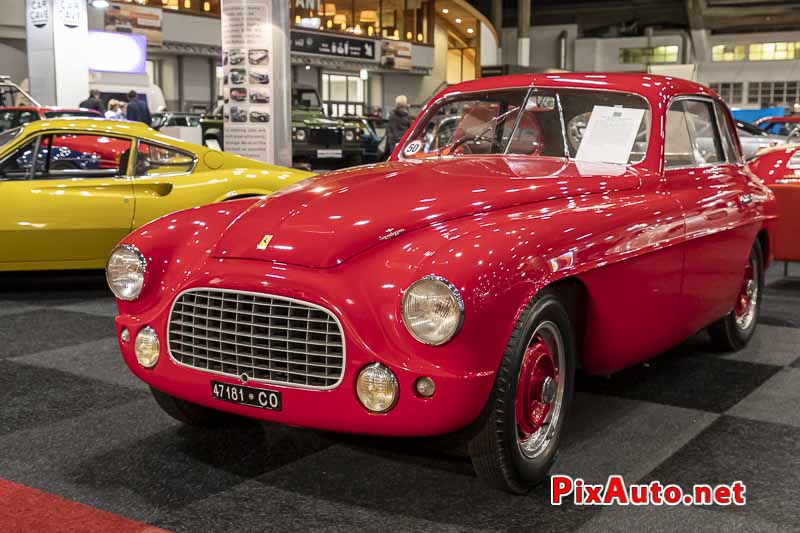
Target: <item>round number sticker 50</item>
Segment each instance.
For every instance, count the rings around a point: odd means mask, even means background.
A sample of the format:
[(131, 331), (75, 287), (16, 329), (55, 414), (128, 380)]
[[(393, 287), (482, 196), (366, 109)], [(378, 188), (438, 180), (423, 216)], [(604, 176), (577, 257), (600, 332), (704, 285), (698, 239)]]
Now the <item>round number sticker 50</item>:
[(410, 143), (405, 147), (404, 151), (404, 155), (408, 156), (412, 156), (419, 152), (422, 147), (422, 142), (418, 140)]

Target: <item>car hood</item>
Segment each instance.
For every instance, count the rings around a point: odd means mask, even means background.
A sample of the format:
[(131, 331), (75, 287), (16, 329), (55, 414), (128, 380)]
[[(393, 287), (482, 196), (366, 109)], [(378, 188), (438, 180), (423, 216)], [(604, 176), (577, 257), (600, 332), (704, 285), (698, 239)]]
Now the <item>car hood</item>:
[(372, 246), (423, 227), (470, 215), (562, 197), (637, 188), (641, 179), (635, 170), (619, 165), (593, 164), (588, 167), (558, 158), (507, 157), (485, 157), (463, 157), (411, 162), (392, 162), (329, 173), (307, 180), (255, 203), (232, 222), (222, 236), (214, 252), (215, 257), (267, 260), (312, 267), (326, 268), (336, 266)]

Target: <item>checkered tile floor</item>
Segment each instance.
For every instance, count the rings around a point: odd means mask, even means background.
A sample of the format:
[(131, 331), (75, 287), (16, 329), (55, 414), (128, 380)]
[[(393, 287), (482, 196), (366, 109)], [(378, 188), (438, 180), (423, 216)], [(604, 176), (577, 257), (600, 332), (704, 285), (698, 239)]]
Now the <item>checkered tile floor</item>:
[(159, 410), (144, 386), (131, 376), (120, 359), (112, 332), (115, 307), (100, 274), (0, 275), (0, 477), (128, 518), (177, 531), (328, 530), (448, 531), (525, 529), (598, 531), (667, 530), (781, 531), (798, 529), (800, 493), (800, 277), (779, 278), (779, 268), (772, 268), (757, 337), (746, 350), (735, 354), (710, 354), (705, 336), (699, 335), (656, 360), (609, 377), (580, 376), (566, 438), (554, 471), (601, 482), (610, 474), (622, 474), (628, 482), (658, 480), (687, 487), (694, 483), (746, 482), (748, 502), (745, 508), (654, 507), (602, 508), (550, 507), (546, 486), (523, 498), (487, 490), (475, 477), (467, 460), (447, 456), (419, 441), (346, 437), (285, 427), (253, 425), (209, 432), (179, 426)]

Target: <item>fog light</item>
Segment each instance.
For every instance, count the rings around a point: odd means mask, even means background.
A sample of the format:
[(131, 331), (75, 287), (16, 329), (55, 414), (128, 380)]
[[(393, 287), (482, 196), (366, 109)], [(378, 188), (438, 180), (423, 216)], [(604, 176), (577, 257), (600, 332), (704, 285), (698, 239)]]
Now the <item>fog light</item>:
[(156, 363), (159, 357), (160, 345), (158, 337), (154, 329), (148, 326), (139, 331), (136, 337), (134, 349), (138, 362), (144, 367), (149, 368), (153, 367)]
[(416, 381), (415, 386), (416, 391), (418, 395), (424, 398), (429, 398), (433, 396), (435, 392), (435, 384), (433, 380), (429, 377), (421, 377)]
[(128, 329), (127, 328), (123, 328), (120, 334), (120, 338), (123, 343), (125, 343), (129, 342), (130, 338), (130, 333)]
[(377, 413), (385, 412), (391, 409), (397, 401), (398, 385), (397, 379), (389, 369), (378, 363), (373, 363), (362, 369), (358, 376), (356, 389), (358, 398), (361, 402), (369, 411)]

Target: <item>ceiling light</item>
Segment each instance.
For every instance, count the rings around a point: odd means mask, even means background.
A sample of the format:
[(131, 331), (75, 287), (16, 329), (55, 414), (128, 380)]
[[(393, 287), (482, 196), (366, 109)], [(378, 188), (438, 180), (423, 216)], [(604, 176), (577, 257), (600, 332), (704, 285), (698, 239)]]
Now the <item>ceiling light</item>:
[(456, 18), (455, 21), (458, 25), (459, 24), (462, 22), (462, 19), (460, 18)]
[(109, 2), (106, 0), (92, 0), (91, 4), (93, 8), (104, 9), (108, 7), (109, 7)]
[(448, 14), (449, 13), (449, 9), (445, 8), (444, 8), (440, 11), (444, 14)]
[(474, 33), (474, 29), (472, 28), (468, 28), (467, 31), (467, 33), (471, 34)]

